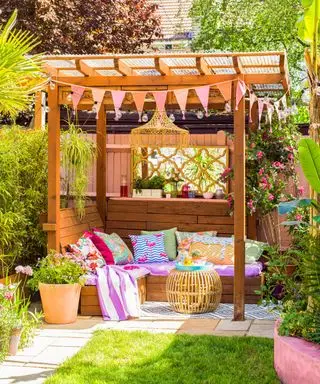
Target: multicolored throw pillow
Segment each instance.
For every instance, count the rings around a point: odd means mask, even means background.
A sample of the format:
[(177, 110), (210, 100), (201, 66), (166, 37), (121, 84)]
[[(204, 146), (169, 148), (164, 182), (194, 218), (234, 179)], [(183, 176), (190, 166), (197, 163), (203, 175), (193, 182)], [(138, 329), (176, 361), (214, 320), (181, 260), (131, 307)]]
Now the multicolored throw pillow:
[(141, 235), (129, 235), (134, 249), (134, 261), (137, 263), (160, 263), (169, 261), (168, 256), (165, 250), (164, 241), (164, 233), (155, 233), (157, 234)]
[(87, 266), (89, 271), (95, 272), (97, 268), (103, 267), (105, 265), (105, 261), (103, 257), (99, 251), (90, 239), (85, 237), (81, 237), (76, 244), (70, 244), (68, 247), (69, 250), (74, 253), (82, 256)]
[(176, 232), (176, 236), (178, 243), (178, 258), (181, 256), (180, 253), (184, 253), (189, 250), (194, 237), (197, 236), (201, 238), (203, 237), (201, 236), (209, 237), (213, 237), (217, 235), (216, 231), (195, 232), (182, 232), (178, 231)]
[(234, 243), (232, 238), (216, 237), (206, 237), (202, 236), (201, 238), (195, 236), (192, 241), (189, 250), (190, 255), (197, 254), (207, 259), (207, 261), (212, 263), (216, 265), (234, 265)]
[(115, 233), (113, 233), (110, 235), (96, 229), (94, 229), (93, 232), (102, 239), (111, 252), (112, 252), (114, 263), (120, 265), (131, 263), (133, 262), (133, 256), (131, 252), (125, 243), (120, 237), (120, 236)]
[(88, 231), (86, 231), (83, 235), (83, 237), (88, 238), (92, 241), (95, 246), (99, 251), (102, 255), (107, 265), (113, 265), (114, 261), (113, 256), (111, 251), (104, 242), (101, 238), (92, 232)]

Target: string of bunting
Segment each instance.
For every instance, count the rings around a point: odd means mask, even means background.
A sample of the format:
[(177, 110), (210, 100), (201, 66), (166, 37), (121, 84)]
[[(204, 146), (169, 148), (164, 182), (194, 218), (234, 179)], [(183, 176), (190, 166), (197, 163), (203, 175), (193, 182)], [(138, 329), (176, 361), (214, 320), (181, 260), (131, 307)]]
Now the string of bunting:
[[(51, 84), (58, 83), (56, 84), (67, 85), (71, 87), (70, 101), (72, 101), (73, 109), (77, 110), (78, 105), (86, 89), (91, 90), (94, 103), (92, 111), (98, 116), (99, 111), (103, 101), (106, 92), (110, 92), (114, 106), (115, 114), (115, 119), (118, 120), (121, 116), (120, 110), (126, 93), (131, 93), (134, 102), (139, 116), (139, 123), (141, 121), (146, 95), (151, 92), (155, 101), (157, 110), (161, 113), (165, 112), (165, 106), (168, 93), (173, 92), (182, 114), (182, 119), (185, 119), (186, 108), (189, 91), (193, 88), (205, 112), (205, 116), (208, 117), (208, 109), (210, 88), (214, 86), (219, 90), (226, 103), (226, 111), (231, 113), (232, 82), (237, 81), (235, 108), (237, 111), (240, 102), (249, 89), (249, 121), (252, 122), (252, 108), (255, 102), (258, 102), (258, 112), (259, 126), (260, 128), (262, 115), (265, 107), (267, 111), (267, 119), (271, 125), (273, 112), (277, 112), (279, 120), (286, 120), (287, 112), (286, 94), (282, 96), (279, 100), (273, 102), (268, 98), (258, 98), (254, 92), (248, 88), (243, 80), (235, 79), (203, 86), (176, 89), (172, 90), (150, 91), (132, 91), (114, 90), (82, 86), (55, 80), (51, 80)], [(282, 103), (283, 110), (280, 109)]]

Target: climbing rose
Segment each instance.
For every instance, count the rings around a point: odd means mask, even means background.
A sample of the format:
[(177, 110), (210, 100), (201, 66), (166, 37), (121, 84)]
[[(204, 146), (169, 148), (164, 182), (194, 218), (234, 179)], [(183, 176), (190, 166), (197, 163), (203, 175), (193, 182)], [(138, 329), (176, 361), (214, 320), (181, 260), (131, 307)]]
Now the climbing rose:
[(261, 177), (264, 173), (264, 168), (261, 168), (258, 173), (259, 173), (259, 174)]
[(295, 218), (297, 221), (301, 221), (303, 217), (302, 216), (301, 214), (297, 214), (295, 217)]
[(270, 194), (269, 193), (268, 199), (269, 201), (273, 201), (274, 199), (274, 195)]
[(304, 191), (305, 191), (304, 186), (300, 186), (297, 188), (298, 192), (298, 193), (300, 196), (303, 195)]
[(278, 161), (274, 162), (273, 161), (272, 165), (274, 168), (279, 169), (284, 169), (285, 167), (286, 166), (282, 163)]
[(258, 151), (256, 155), (258, 159), (263, 159), (261, 158), (265, 155), (264, 154), (262, 151)]
[(253, 212), (257, 211), (256, 210), (254, 206), (253, 200), (251, 198), (247, 203), (247, 207)]

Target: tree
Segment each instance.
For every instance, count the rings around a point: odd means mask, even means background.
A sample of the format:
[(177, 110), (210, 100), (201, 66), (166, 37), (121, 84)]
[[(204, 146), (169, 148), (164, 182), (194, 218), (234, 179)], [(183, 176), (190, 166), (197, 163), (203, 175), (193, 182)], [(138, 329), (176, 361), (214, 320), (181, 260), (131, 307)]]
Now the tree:
[(6, 24), (0, 28), (0, 115), (8, 115), (15, 117), (17, 113), (26, 109), (32, 100), (30, 95), (42, 81), (40, 68), (41, 66), (41, 58), (39, 55), (33, 56), (26, 56), (36, 47), (38, 43), (29, 32), (18, 31), (13, 29), (16, 22), (17, 14), (15, 10)]
[(194, 0), (191, 15), (196, 23), (199, 25), (200, 30), (193, 43), (193, 49), (215, 50), (246, 51), (279, 50), (287, 50), (289, 63), (295, 82), (301, 81), (298, 71), (301, 71), (303, 58), (303, 45), (299, 40), (297, 36), (297, 28), (296, 24), (299, 16), (302, 10), (300, 0), (228, 0)]
[(2, 11), (1, 17), (6, 18), (16, 7), (19, 11), (19, 26), (37, 35), (41, 42), (36, 48), (36, 52), (63, 54), (69, 53), (76, 54), (98, 54), (110, 52), (117, 53), (137, 53), (150, 46), (154, 37), (160, 36), (160, 20), (156, 13), (156, 6), (147, 0), (22, 0), (4, 0), (1, 7)]

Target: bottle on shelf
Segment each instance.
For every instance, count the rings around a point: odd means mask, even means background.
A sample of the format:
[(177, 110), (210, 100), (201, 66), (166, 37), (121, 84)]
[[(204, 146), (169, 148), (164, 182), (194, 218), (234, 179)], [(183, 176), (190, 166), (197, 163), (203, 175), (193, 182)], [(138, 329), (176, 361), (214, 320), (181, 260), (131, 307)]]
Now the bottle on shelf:
[(120, 197), (128, 197), (128, 188), (127, 177), (126, 175), (122, 175), (121, 177), (120, 192)]

